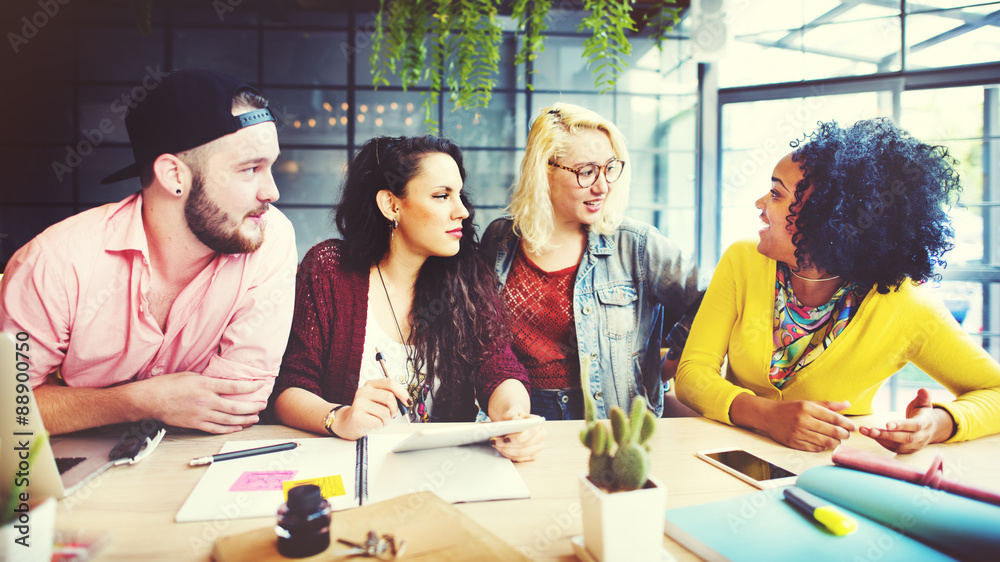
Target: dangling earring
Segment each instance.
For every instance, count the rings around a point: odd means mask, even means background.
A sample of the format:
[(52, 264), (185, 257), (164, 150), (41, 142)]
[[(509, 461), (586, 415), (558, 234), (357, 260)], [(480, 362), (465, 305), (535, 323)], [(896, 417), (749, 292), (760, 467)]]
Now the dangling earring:
[(390, 225), (390, 241), (391, 243), (394, 239), (394, 233), (395, 231), (398, 227), (398, 220), (394, 217), (391, 222)]
[(398, 228), (398, 222), (397, 218), (394, 217), (392, 221), (392, 229), (394, 230)]

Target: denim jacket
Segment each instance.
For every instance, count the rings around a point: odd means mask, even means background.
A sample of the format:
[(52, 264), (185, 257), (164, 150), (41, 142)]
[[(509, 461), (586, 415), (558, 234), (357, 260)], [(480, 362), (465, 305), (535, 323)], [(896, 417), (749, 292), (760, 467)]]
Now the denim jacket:
[[(663, 395), (660, 374), (660, 350), (663, 325), (674, 326), (668, 339), (672, 347), (683, 347), (703, 292), (699, 284), (697, 266), (653, 226), (625, 218), (612, 236), (589, 232), (587, 246), (577, 270), (573, 293), (573, 307), (580, 362), (590, 356), (589, 388), (596, 402), (596, 418), (607, 418), (611, 408), (617, 405), (627, 412), (634, 398), (643, 395), (658, 417), (663, 410)], [(511, 268), (520, 239), (513, 231), (513, 219), (505, 217), (492, 222), (482, 237), (481, 252), (487, 264), (494, 262), (501, 292)]]

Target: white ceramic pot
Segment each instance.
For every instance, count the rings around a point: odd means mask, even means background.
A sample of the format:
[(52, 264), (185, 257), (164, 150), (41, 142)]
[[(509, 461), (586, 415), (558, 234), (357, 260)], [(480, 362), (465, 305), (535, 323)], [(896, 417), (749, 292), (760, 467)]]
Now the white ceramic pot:
[(663, 549), (664, 521), (667, 493), (666, 487), (653, 478), (649, 479), (646, 488), (625, 492), (609, 493), (594, 486), (585, 473), (579, 476), (584, 545), (591, 555), (600, 562), (609, 562), (647, 560), (659, 560)]
[(50, 562), (53, 552), (57, 506), (56, 500), (51, 497), (30, 508), (26, 517), (7, 523), (0, 528), (0, 560), (7, 560), (11, 562)]

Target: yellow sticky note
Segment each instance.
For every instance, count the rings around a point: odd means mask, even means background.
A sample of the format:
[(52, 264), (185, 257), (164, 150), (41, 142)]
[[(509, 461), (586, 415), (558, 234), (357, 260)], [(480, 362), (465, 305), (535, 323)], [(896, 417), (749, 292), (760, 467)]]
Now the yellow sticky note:
[(323, 497), (328, 499), (333, 497), (346, 495), (341, 475), (334, 475), (325, 477), (291, 481), (287, 480), (281, 483), (285, 499), (287, 502), (289, 490), (296, 486), (307, 484), (311, 484), (319, 486)]

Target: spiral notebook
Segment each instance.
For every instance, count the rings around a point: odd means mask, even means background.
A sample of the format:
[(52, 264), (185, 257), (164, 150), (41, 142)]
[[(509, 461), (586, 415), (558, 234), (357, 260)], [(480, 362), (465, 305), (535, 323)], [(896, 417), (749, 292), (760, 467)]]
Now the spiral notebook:
[[(487, 445), (448, 447), (398, 453), (391, 452), (392, 448), (409, 436), (405, 433), (376, 433), (356, 441), (324, 437), (296, 439), (300, 446), (287, 451), (216, 462), (205, 468), (192, 467), (187, 470), (201, 470), (205, 472), (176, 515), (175, 522), (185, 522), (274, 516), (286, 497), (284, 492), (297, 483), (320, 483), (333, 510), (344, 510), (410, 493), (431, 491), (449, 503), (528, 498), (531, 494), (513, 463)], [(229, 452), (281, 443), (289, 440), (228, 441), (219, 452)]]

